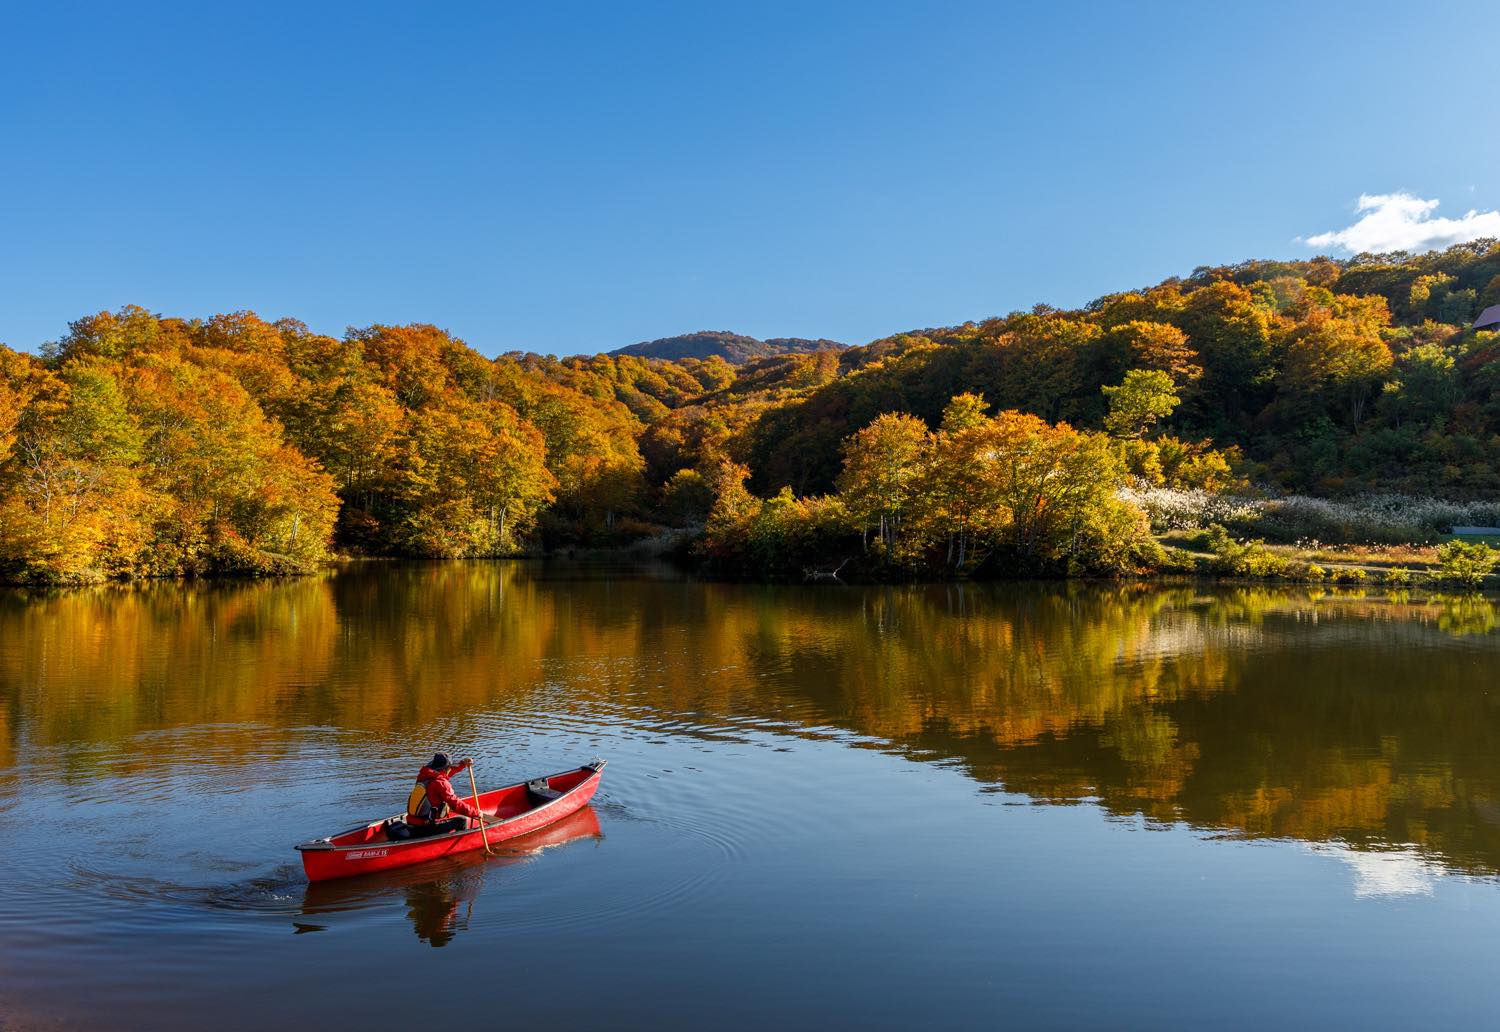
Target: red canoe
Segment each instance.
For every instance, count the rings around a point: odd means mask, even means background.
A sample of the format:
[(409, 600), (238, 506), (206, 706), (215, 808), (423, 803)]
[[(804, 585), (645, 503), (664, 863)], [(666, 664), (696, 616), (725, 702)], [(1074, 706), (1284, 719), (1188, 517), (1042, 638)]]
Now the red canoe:
[[(479, 827), (426, 838), (391, 841), (386, 835), (386, 818), (331, 836), (297, 845), (309, 882), (337, 879), (411, 865), (485, 847)], [(588, 804), (597, 789), (605, 762), (598, 760), (581, 768), (490, 791), (479, 795), (479, 809), (494, 816), (486, 818), (483, 834), (491, 846), (528, 834), (567, 817)], [(540, 781), (546, 781), (546, 789), (541, 791)]]

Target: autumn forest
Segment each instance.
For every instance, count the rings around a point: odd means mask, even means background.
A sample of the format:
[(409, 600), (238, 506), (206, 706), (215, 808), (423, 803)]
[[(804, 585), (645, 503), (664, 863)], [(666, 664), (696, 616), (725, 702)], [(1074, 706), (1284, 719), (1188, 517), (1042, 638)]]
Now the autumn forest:
[(980, 322), (902, 333), (856, 348), (829, 347), (732, 363), (720, 357), (486, 355), (433, 325), (371, 326), (329, 338), (289, 318), (270, 323), (249, 312), (185, 319), (132, 307), (82, 317), (37, 356), (0, 347), (0, 579), (29, 583), (305, 572), (337, 556), (494, 556), (673, 537), (690, 560), (735, 575), (782, 576), (848, 557), (899, 576), (1149, 573), (1162, 559), (1146, 517), (1121, 491), (1126, 485), (1343, 497), (1376, 491), (1459, 499), (1500, 497), (1500, 334), (1471, 324), (1500, 298), (1500, 244), (1488, 241), (1419, 256), (1402, 254), (1214, 267), (1067, 311), (1044, 306)]

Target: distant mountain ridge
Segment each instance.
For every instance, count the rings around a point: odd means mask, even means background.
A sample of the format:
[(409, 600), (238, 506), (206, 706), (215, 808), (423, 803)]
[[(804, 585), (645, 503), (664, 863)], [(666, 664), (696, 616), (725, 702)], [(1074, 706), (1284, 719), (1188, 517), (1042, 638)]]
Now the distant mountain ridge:
[(831, 349), (844, 350), (848, 345), (827, 339), (775, 338), (764, 340), (726, 331), (710, 331), (704, 330), (635, 344), (614, 350), (609, 354), (671, 360), (679, 360), (688, 358), (705, 359), (716, 355), (733, 364), (742, 364), (759, 359), (788, 354), (808, 353)]

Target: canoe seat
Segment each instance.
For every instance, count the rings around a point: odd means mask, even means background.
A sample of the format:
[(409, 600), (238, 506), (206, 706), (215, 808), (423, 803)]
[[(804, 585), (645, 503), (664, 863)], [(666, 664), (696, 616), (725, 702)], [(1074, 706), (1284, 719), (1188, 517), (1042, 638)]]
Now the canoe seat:
[(537, 779), (526, 783), (527, 797), (534, 806), (539, 806), (561, 797), (563, 793), (551, 788), (546, 779)]

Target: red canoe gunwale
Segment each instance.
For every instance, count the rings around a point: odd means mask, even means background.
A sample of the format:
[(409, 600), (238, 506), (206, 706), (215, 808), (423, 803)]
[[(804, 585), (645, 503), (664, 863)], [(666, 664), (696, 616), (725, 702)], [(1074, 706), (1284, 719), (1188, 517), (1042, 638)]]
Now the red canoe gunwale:
[[(591, 800), (600, 782), (605, 761), (597, 760), (583, 766), (544, 777), (550, 786), (562, 791), (559, 797), (485, 823), (483, 838), (479, 827), (427, 838), (391, 841), (383, 836), (387, 818), (357, 825), (345, 831), (296, 845), (309, 882), (343, 878), (419, 863), (484, 847), (486, 837), (491, 846), (534, 832), (580, 810)], [(527, 781), (523, 781), (479, 794), (480, 809), (491, 810), (526, 799)], [(559, 779), (570, 783), (564, 787), (551, 784)]]

